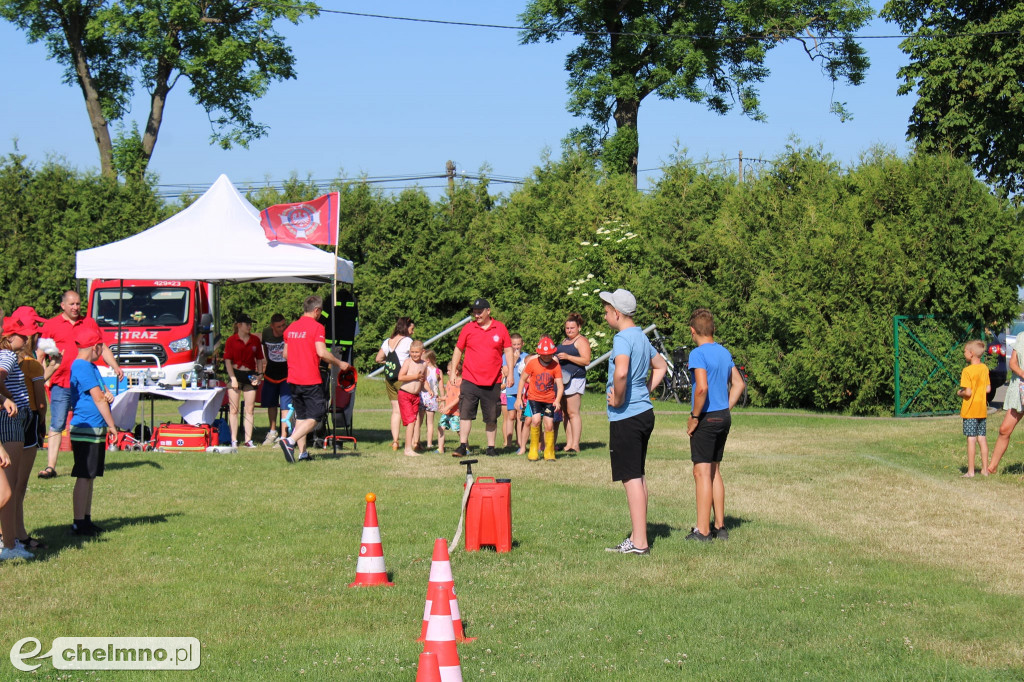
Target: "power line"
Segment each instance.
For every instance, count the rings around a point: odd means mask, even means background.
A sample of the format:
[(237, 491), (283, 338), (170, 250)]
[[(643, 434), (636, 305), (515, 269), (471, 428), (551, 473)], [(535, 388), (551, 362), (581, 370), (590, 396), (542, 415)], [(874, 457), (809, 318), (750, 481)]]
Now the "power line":
[[(575, 35), (616, 36), (646, 38), (687, 38), (693, 40), (716, 40), (724, 43), (769, 40), (777, 41), (808, 40), (823, 42), (845, 41), (848, 37), (844, 35), (825, 35), (817, 36), (809, 34), (779, 37), (771, 34), (739, 34), (732, 36), (689, 34), (691, 35), (620, 31), (594, 31), (546, 26), (545, 32)], [(423, 18), (337, 10), (318, 7), (316, 12), (364, 18), (475, 28), (483, 28), (503, 30), (528, 31), (534, 30), (525, 26)], [(1021, 31), (983, 31), (924, 36), (912, 34), (851, 35), (854, 40), (900, 40), (917, 37), (922, 38), (991, 37), (998, 36), (1021, 36)], [(253, 4), (285, 9), (306, 10), (304, 6), (273, 2), (257, 1)]]

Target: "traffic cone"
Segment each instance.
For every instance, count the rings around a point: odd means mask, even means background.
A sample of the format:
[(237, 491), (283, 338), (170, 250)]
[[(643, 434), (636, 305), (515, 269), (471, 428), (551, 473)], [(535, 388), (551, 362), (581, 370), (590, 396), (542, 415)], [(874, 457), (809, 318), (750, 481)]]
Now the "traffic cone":
[(417, 671), (416, 682), (441, 682), (442, 680), (437, 657), (433, 652), (425, 651), (420, 654)]
[(393, 586), (392, 581), (388, 583), (375, 505), (376, 496), (372, 493), (368, 493), (365, 498), (367, 503), (359, 556), (356, 569), (356, 580), (347, 587), (383, 585)]
[(441, 682), (462, 682), (462, 676), (451, 615), (450, 604), (447, 592), (441, 584), (434, 584), (430, 591), (431, 608), (424, 646), (424, 652), (433, 653), (437, 659)]
[(470, 638), (466, 637), (464, 631), (457, 599), (455, 591), (446, 539), (438, 538), (435, 542), (430, 573), (421, 634), (417, 641), (421, 642), (425, 641), (431, 612), (431, 594), (434, 586), (439, 585), (443, 587), (448, 595), (450, 612), (455, 636), (458, 642), (470, 642), (475, 641), (476, 637)]

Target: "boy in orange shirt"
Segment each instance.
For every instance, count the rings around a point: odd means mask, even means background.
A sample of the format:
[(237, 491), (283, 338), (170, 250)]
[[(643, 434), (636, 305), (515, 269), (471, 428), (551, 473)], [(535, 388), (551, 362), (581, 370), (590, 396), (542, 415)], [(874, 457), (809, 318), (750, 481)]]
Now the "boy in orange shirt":
[(554, 358), (557, 348), (551, 339), (546, 336), (541, 338), (536, 351), (538, 356), (528, 360), (520, 378), (519, 390), (515, 405), (515, 410), (523, 410), (524, 398), (528, 399), (531, 412), (531, 442), (528, 457), (529, 461), (537, 461), (539, 457), (540, 426), (543, 420), (545, 435), (544, 460), (555, 461), (554, 436), (554, 419), (555, 405), (560, 404), (564, 389), (560, 364)]
[(968, 462), (967, 471), (962, 477), (975, 477), (975, 456), (976, 442), (980, 444), (982, 464), (982, 475), (988, 475), (988, 449), (986, 437), (987, 413), (987, 395), (991, 390), (988, 367), (981, 362), (986, 347), (982, 340), (973, 340), (964, 345), (964, 356), (970, 365), (961, 372), (960, 387), (956, 394), (962, 399), (961, 415), (963, 419), (963, 432), (967, 439)]

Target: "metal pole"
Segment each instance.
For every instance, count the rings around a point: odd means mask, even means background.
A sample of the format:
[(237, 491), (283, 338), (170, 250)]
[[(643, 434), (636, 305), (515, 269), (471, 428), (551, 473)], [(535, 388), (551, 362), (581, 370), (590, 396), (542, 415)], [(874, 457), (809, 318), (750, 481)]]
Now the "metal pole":
[[(455, 330), (460, 328), (470, 321), (472, 317), (468, 316), (436, 335), (427, 340), (423, 344), (425, 348), (434, 342)], [(383, 365), (366, 376), (370, 378), (374, 377), (383, 371)]]

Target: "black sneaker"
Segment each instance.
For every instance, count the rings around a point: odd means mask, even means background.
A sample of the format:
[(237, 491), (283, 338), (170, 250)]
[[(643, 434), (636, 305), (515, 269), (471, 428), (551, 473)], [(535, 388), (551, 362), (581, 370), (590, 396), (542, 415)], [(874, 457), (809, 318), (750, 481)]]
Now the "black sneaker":
[(69, 531), (71, 535), (75, 536), (90, 537), (94, 537), (98, 535), (98, 532), (94, 526), (83, 522), (81, 523), (73, 523), (71, 526)]
[(650, 549), (649, 547), (641, 549), (634, 545), (628, 536), (622, 543), (614, 547), (609, 547), (604, 551), (618, 553), (629, 554), (646, 555), (650, 554)]
[(495, 457), (499, 455), (494, 446), (488, 446), (485, 452), (486, 456)]
[(694, 527), (689, 535), (688, 535), (683, 539), (690, 541), (711, 542), (714, 538), (713, 534), (704, 535), (700, 533), (698, 529)]
[(286, 439), (280, 439), (279, 444), (288, 463), (295, 463), (295, 458), (294, 454), (295, 446)]
[(712, 531), (712, 536), (716, 539), (726, 541), (729, 539), (729, 534), (727, 528), (723, 526), (724, 527), (718, 528), (714, 528)]
[(454, 450), (453, 456), (463, 457), (467, 455), (468, 449), (466, 443), (462, 443)]

